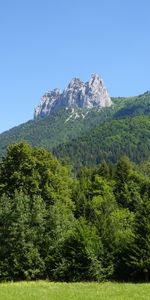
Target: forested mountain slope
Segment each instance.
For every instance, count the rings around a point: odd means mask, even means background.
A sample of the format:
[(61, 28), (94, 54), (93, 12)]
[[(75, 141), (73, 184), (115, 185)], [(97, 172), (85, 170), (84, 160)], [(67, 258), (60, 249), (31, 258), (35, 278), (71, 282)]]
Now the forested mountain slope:
[(84, 109), (62, 109), (53, 114), (49, 117), (41, 118), (29, 121), (25, 123), (11, 129), (1, 134), (0, 135), (0, 156), (4, 153), (8, 145), (22, 140), (28, 141), (30, 143), (34, 146), (42, 146), (47, 148), (50, 150), (57, 145), (61, 143), (66, 142), (73, 138), (80, 136), (84, 133), (102, 123), (107, 119), (111, 119), (113, 114), (116, 109), (114, 108), (107, 108), (99, 110), (95, 109), (90, 110)]
[(93, 165), (97, 164), (104, 159), (114, 163), (118, 160), (120, 156), (125, 155), (129, 156), (131, 160), (138, 163), (142, 160), (148, 159), (150, 155), (150, 116), (137, 116), (133, 117), (128, 117), (120, 119), (108, 121), (92, 130), (80, 138), (71, 140), (68, 144), (61, 144), (53, 150), (53, 154), (54, 154), (59, 158), (63, 158), (65, 157), (72, 162), (75, 166), (88, 165)]
[(55, 112), (48, 117), (35, 119), (14, 128), (0, 135), (0, 155), (3, 155), (8, 145), (24, 139), (34, 146), (42, 146), (52, 151), (59, 158), (66, 158), (74, 164), (78, 165), (97, 164), (101, 159), (105, 159), (114, 163), (123, 153), (129, 156), (131, 160), (137, 162), (148, 158), (150, 154), (150, 145), (149, 141), (150, 137), (150, 93), (147, 92), (142, 95), (135, 97), (121, 98), (112, 98), (113, 105), (111, 107), (103, 108), (94, 108), (90, 109), (84, 108), (67, 108), (61, 109)]

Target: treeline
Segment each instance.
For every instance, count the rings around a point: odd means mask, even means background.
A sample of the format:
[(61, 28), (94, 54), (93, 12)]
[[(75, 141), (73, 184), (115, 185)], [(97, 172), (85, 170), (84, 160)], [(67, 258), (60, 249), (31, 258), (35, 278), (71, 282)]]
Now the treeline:
[(0, 162), (0, 280), (18, 280), (43, 279), (67, 281), (94, 280), (98, 281), (107, 280), (146, 281), (150, 280), (150, 163), (148, 162), (138, 167), (131, 163), (127, 157), (120, 158), (115, 166), (110, 165), (103, 161), (95, 168), (80, 168), (75, 176), (68, 168), (62, 165), (46, 150), (32, 147), (26, 143), (20, 142), (9, 147), (6, 154)]

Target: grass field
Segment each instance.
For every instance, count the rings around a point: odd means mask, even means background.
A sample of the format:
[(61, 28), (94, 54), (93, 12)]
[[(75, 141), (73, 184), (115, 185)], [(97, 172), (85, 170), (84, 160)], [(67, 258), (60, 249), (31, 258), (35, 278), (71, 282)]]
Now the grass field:
[(105, 283), (51, 283), (44, 281), (40, 281), (36, 282), (30, 282), (8, 283), (4, 283), (0, 284), (0, 300), (131, 300), (150, 300), (150, 284), (132, 284), (110, 283), (111, 282)]

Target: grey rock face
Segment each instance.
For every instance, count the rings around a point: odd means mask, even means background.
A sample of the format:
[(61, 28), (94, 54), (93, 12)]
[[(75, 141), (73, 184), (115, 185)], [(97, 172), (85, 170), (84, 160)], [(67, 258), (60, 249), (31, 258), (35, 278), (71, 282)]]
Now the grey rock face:
[(62, 93), (58, 88), (52, 91), (45, 93), (41, 98), (40, 104), (36, 107), (34, 116), (35, 118), (40, 117), (44, 117), (50, 115), (52, 112), (57, 110), (57, 109), (65, 107), (65, 108), (70, 107), (88, 108), (89, 109), (95, 107), (101, 108), (111, 106), (112, 102), (105, 87), (102, 79), (96, 74), (92, 74), (89, 82), (84, 83), (80, 79), (76, 78), (72, 79), (72, 80)]
[(35, 118), (38, 117), (44, 117), (50, 114), (51, 112), (54, 108), (56, 104), (57, 100), (57, 98), (58, 100), (61, 94), (61, 91), (59, 89), (55, 89), (52, 91), (50, 91), (46, 93), (42, 96), (40, 100), (40, 104), (36, 107), (34, 116)]

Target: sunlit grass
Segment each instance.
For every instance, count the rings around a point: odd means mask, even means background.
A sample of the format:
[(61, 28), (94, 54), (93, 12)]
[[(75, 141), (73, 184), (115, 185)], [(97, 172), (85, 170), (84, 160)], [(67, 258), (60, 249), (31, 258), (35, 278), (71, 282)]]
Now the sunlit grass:
[(45, 281), (40, 281), (36, 282), (28, 282), (6, 283), (0, 283), (0, 300), (113, 300), (145, 300), (150, 299), (150, 284), (133, 284), (111, 283), (110, 282), (104, 283), (52, 283)]

